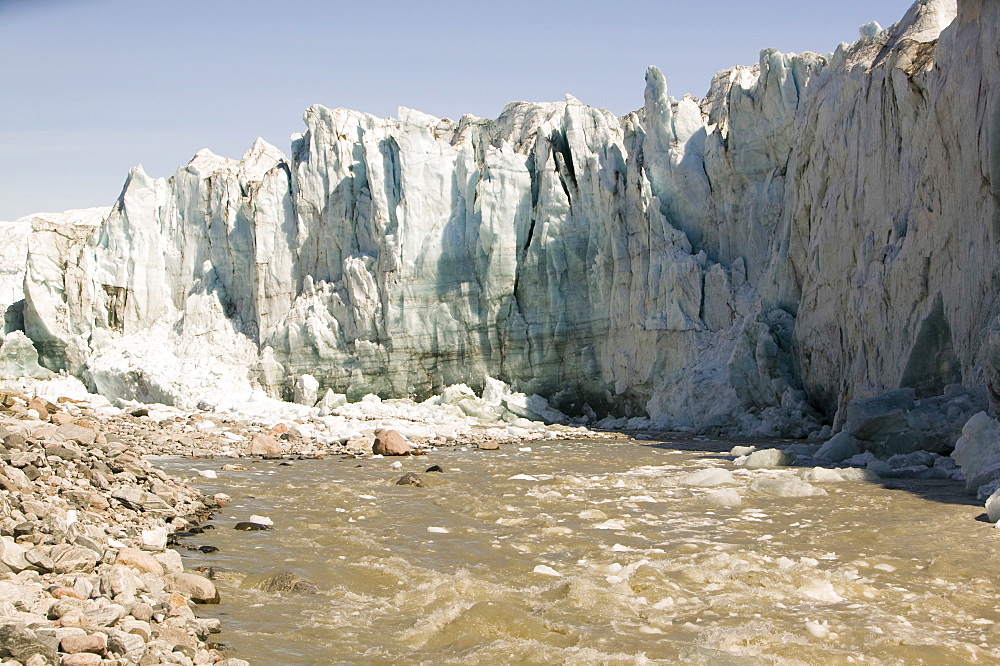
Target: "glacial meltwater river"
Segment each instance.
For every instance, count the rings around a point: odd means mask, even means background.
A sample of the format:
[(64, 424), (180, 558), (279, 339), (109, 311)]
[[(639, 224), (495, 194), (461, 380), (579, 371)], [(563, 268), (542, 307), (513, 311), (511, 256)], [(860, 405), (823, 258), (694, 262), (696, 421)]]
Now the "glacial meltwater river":
[[(798, 469), (742, 470), (724, 456), (734, 442), (666, 439), (659, 441), (547, 441), (493, 452), (456, 448), (408, 458), (303, 460), (299, 461), (159, 460), (167, 471), (191, 478), (191, 468), (218, 470), (218, 480), (193, 479), (204, 492), (227, 492), (234, 500), (211, 520), (216, 529), (184, 539), (186, 544), (218, 546), (214, 554), (184, 551), (187, 567), (213, 567), (223, 604), (199, 607), (199, 615), (221, 618), (224, 629), (218, 640), (233, 648), (231, 654), (259, 665), (324, 664), (931, 664), (1000, 663), (999, 529), (977, 519), (983, 508), (954, 481), (825, 482), (826, 496), (786, 499), (752, 493), (747, 487), (752, 478), (794, 474)], [(710, 465), (735, 471), (734, 489), (744, 496), (741, 507), (721, 508), (704, 502), (708, 489), (681, 487), (678, 478)], [(319, 593), (267, 592), (254, 588), (269, 576), (289, 572), (313, 581)], [(255, 513), (274, 520), (272, 531), (238, 532), (233, 526)], [(394, 485), (408, 471), (419, 472), (429, 487)], [(225, 462), (240, 462), (247, 471), (220, 471)], [(445, 473), (422, 473), (436, 463)]]

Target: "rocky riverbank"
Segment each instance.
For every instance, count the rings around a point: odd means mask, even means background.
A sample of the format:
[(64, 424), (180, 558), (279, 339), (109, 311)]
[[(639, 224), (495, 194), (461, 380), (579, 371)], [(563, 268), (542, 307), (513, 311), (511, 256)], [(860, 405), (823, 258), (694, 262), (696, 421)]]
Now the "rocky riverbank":
[(56, 401), (0, 390), (0, 584), (0, 655), (5, 666), (128, 664), (206, 664), (218, 662), (234, 666), (241, 660), (228, 660), (208, 639), (220, 629), (218, 620), (197, 618), (194, 603), (219, 603), (219, 595), (209, 578), (186, 570), (178, 552), (167, 547), (171, 531), (196, 529), (218, 503), (144, 461), (121, 424), (99, 414), (92, 404), (67, 398)]

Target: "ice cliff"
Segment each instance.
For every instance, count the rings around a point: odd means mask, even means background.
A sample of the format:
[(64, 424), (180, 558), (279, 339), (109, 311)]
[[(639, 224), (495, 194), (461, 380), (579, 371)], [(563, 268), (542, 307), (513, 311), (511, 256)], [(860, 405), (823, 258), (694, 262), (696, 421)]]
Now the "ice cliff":
[(105, 394), (131, 399), (197, 403), (256, 383), (274, 395), (293, 398), (297, 378), (309, 373), (326, 389), (350, 395), (424, 396), (461, 382), (478, 389), (492, 376), (571, 413), (649, 416), (663, 426), (803, 436), (825, 419), (844, 419), (848, 401), (902, 386), (915, 388), (917, 398), (941, 393), (947, 384), (984, 382), (993, 370), (983, 334), (1000, 310), (996, 280), (1000, 234), (1000, 12), (986, 0), (920, 0), (892, 27), (862, 26), (861, 38), (829, 55), (762, 52), (759, 64), (717, 73), (705, 98), (672, 99), (659, 69), (647, 70), (644, 107), (621, 118), (568, 97), (564, 103), (510, 103), (497, 119), (440, 119), (403, 108), (395, 120), (314, 105), (305, 112), (305, 132), (293, 138), (290, 157), (259, 139), (240, 161), (202, 151), (166, 181), (133, 169), (116, 204), (99, 226), (36, 219), (29, 239), (23, 325), (47, 368), (68, 370)]

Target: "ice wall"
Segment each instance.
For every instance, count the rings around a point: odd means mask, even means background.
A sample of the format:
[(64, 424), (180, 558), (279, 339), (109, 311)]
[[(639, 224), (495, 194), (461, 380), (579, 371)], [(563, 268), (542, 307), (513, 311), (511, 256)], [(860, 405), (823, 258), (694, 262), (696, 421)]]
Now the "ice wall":
[(650, 415), (662, 425), (802, 436), (817, 425), (815, 408), (830, 418), (850, 400), (906, 384), (930, 395), (949, 383), (982, 381), (980, 333), (998, 311), (994, 281), (1000, 161), (998, 11), (983, 0), (917, 1), (901, 21), (885, 31), (865, 25), (860, 39), (828, 56), (763, 51), (758, 65), (719, 72), (704, 100), (670, 98), (660, 70), (649, 68), (643, 109), (620, 118), (569, 97), (562, 103), (508, 105), (498, 119), (440, 119), (403, 108), (395, 120), (313, 105), (288, 157), (259, 139), (239, 162), (203, 151), (166, 181), (133, 169), (115, 208), (100, 228), (38, 223), (30, 239), (24, 324), (47, 367), (68, 369), (108, 394), (170, 401), (256, 382), (274, 394), (291, 396), (295, 377), (309, 373), (325, 388), (352, 395), (422, 396), (459, 382), (481, 387), (486, 376), (498, 377), (522, 392), (544, 394), (565, 411)]

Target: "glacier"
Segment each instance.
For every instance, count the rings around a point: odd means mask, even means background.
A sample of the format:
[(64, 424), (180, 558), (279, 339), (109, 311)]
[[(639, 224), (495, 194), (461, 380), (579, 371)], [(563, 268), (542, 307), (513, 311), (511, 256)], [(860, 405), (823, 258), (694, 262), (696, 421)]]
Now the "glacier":
[(95, 219), (36, 215), (27, 238), (22, 304), (13, 306), (44, 367), (78, 376), (93, 390), (123, 400), (210, 407), (240, 391), (310, 402), (325, 395), (427, 398), (460, 383), (482, 392), (495, 377), (522, 394), (544, 396), (555, 410), (592, 419), (640, 417), (656, 427), (798, 438), (843, 426), (850, 401), (909, 386), (918, 399), (943, 394), (947, 385), (995, 383), (1000, 362), (997, 279), (1000, 232), (1000, 66), (998, 11), (984, 0), (917, 0), (899, 22), (885, 29), (870, 23), (832, 54), (762, 52), (758, 63), (717, 73), (705, 98), (671, 98), (661, 71), (648, 68), (643, 108), (621, 117), (566, 96), (564, 103), (510, 103), (496, 119), (440, 119), (405, 107), (389, 120), (345, 109), (310, 106), (288, 156), (259, 138), (239, 161), (201, 151), (167, 180), (133, 168), (115, 205)]

